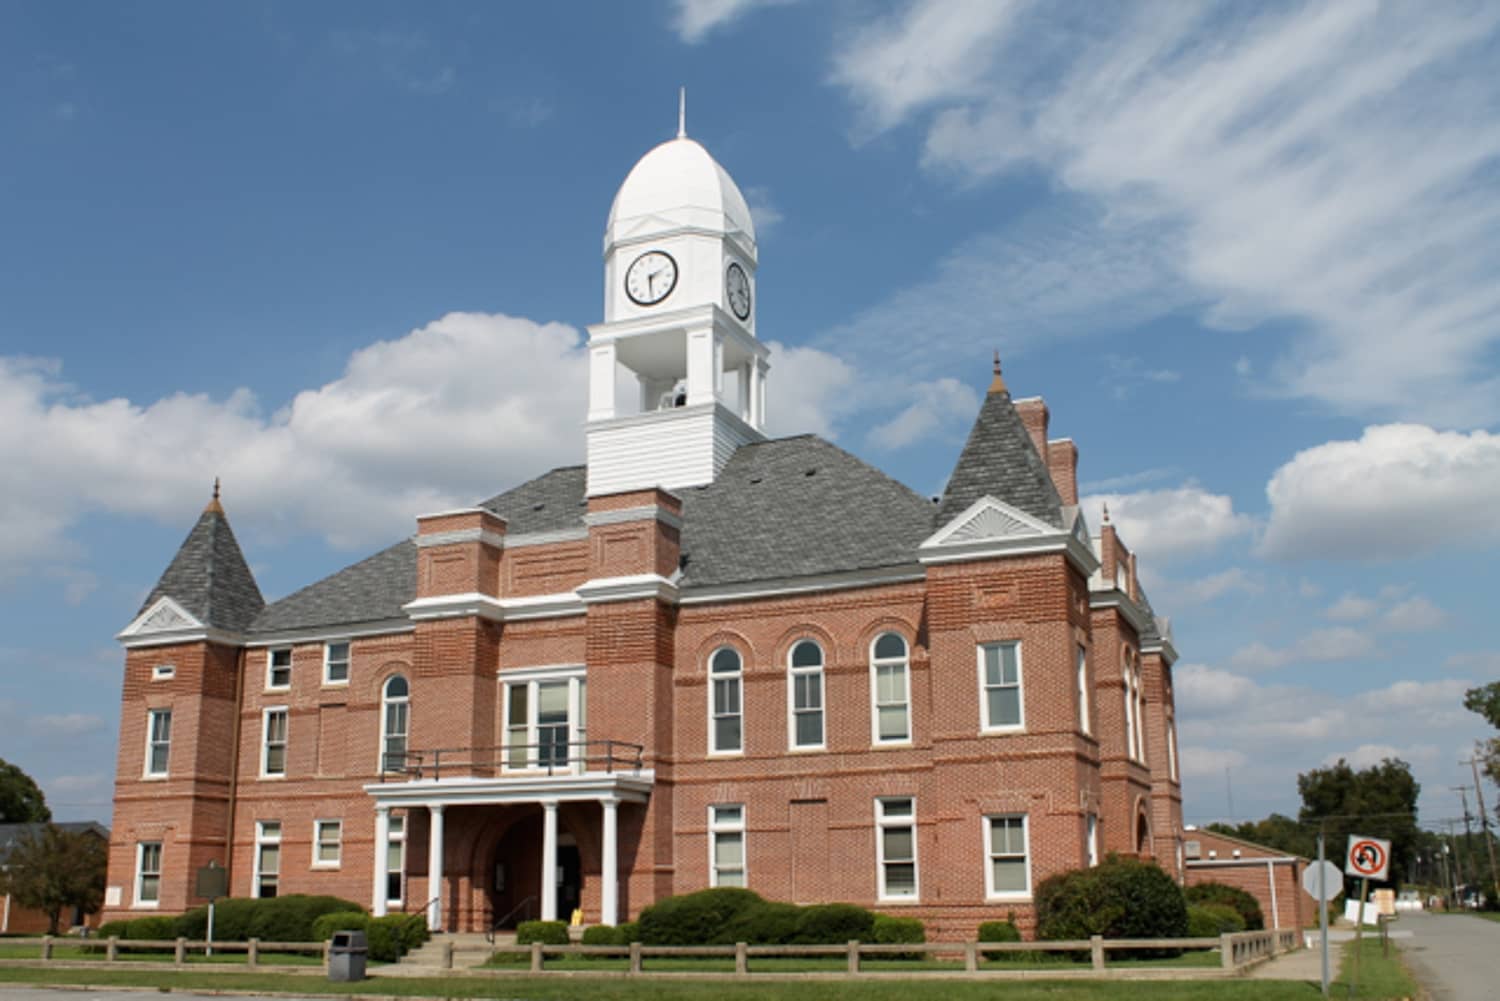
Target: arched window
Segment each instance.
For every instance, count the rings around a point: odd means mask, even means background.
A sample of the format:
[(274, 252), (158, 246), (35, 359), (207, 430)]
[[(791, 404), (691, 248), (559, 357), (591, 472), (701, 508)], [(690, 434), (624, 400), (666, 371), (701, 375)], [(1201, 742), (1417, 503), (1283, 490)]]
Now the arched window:
[(823, 650), (813, 640), (802, 640), (792, 647), (789, 658), (788, 690), (790, 747), (795, 748), (821, 748), (824, 744)]
[(715, 753), (732, 753), (742, 751), (742, 678), (743, 672), (741, 656), (734, 648), (724, 647), (714, 652), (710, 659), (710, 728), (709, 751)]
[(1170, 713), (1165, 716), (1166, 726), (1167, 749), (1169, 768), (1169, 778), (1173, 781), (1178, 781), (1177, 741), (1174, 716)]
[(409, 730), (409, 688), (407, 680), (401, 675), (393, 675), (384, 685), (382, 695), (382, 724), (381, 739), (383, 771), (403, 771), (406, 766), (407, 742)]
[(1144, 810), (1139, 814), (1137, 828), (1137, 853), (1141, 855), (1147, 855), (1151, 853), (1151, 838), (1149, 822)]
[(908, 647), (905, 640), (897, 633), (884, 633), (872, 643), (871, 677), (874, 744), (908, 742), (911, 738)]

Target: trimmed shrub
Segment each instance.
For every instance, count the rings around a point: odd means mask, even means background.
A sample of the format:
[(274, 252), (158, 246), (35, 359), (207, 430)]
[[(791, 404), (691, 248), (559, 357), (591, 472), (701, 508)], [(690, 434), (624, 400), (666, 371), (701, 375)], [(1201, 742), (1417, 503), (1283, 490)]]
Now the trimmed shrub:
[[(894, 916), (876, 913), (874, 917), (871, 939), (875, 944), (908, 944), (925, 943), (925, 928), (921, 920), (913, 917)], [(885, 958), (905, 960), (924, 960), (927, 954), (920, 952), (903, 952), (891, 954)]]
[(1221, 883), (1207, 882), (1188, 887), (1184, 894), (1187, 904), (1192, 905), (1217, 904), (1232, 907), (1240, 916), (1244, 926), (1241, 930), (1263, 930), (1265, 926), (1263, 913), (1259, 903), (1253, 895), (1240, 888)]
[(411, 915), (393, 914), (369, 919), (364, 929), (367, 937), (368, 957), (371, 961), (393, 962), (398, 961), (405, 952), (402, 941), (403, 929)]
[(800, 944), (842, 944), (852, 940), (871, 941), (875, 915), (864, 908), (844, 903), (814, 904), (803, 908), (793, 942)]
[(680, 896), (667, 898), (643, 909), (638, 922), (641, 943), (649, 945), (693, 945), (710, 944), (720, 929), (749, 909), (764, 902), (761, 897), (748, 889), (736, 888), (715, 888)]
[(365, 930), (371, 918), (362, 912), (355, 911), (335, 912), (323, 915), (313, 921), (313, 941), (329, 941), (335, 932), (349, 930)]
[[(214, 937), (218, 941), (243, 941), (254, 938), (270, 942), (300, 942), (323, 941), (314, 932), (314, 922), (324, 914), (364, 912), (358, 903), (331, 896), (289, 895), (275, 898), (227, 898), (216, 903)], [(198, 907), (174, 919), (175, 935), (202, 941), (207, 935), (207, 907)]]
[(176, 929), (176, 919), (171, 916), (148, 916), (139, 918), (108, 922), (101, 926), (97, 934), (102, 938), (116, 937), (127, 940), (144, 941), (171, 941), (180, 935)]
[(1192, 905), (1188, 907), (1188, 937), (1197, 938), (1215, 938), (1220, 934), (1218, 918), (1204, 906)]
[[(1044, 880), (1035, 892), (1038, 938), (1045, 940), (1084, 940), (1095, 934), (1107, 938), (1185, 938), (1188, 928), (1187, 908), (1182, 892), (1172, 878), (1155, 864), (1112, 855), (1093, 868), (1063, 873)], [(1137, 950), (1131, 954), (1141, 956), (1146, 954)]]
[[(1010, 920), (982, 922), (978, 927), (977, 942), (1022, 942), (1022, 936), (1016, 925)], [(1014, 958), (1016, 954), (992, 950), (981, 953), (985, 959), (997, 960), (1009, 957)]]
[(424, 914), (411, 913), (400, 915), (402, 921), (398, 926), (400, 935), (403, 954), (415, 950), (430, 939), (431, 933)]
[(628, 945), (635, 942), (640, 941), (640, 935), (638, 922), (632, 921), (628, 921), (617, 926), (621, 944)]
[(1191, 911), (1196, 910), (1206, 915), (1214, 921), (1217, 929), (1216, 934), (1233, 933), (1241, 932), (1246, 930), (1244, 919), (1236, 909), (1224, 904), (1211, 904), (1198, 905), (1189, 908), (1191, 921)]
[(797, 935), (804, 908), (788, 903), (763, 901), (728, 921), (713, 937), (714, 944), (730, 944), (743, 941), (748, 944), (775, 945), (792, 943)]
[(547, 945), (569, 945), (570, 941), (567, 923), (560, 921), (537, 921), (522, 921), (517, 927), (517, 945), (528, 945), (537, 942)]
[(621, 941), (621, 931), (618, 926), (600, 924), (591, 926), (585, 928), (582, 935), (581, 944), (597, 946), (629, 944)]

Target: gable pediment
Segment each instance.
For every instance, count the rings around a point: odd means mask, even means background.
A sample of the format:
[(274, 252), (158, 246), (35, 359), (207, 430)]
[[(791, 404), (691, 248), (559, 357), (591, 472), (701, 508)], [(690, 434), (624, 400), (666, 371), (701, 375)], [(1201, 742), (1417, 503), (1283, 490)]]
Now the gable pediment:
[(967, 545), (977, 543), (1009, 541), (1057, 535), (1057, 529), (1014, 507), (988, 495), (981, 498), (926, 540), (920, 548), (925, 549)]
[(205, 624), (169, 596), (162, 596), (133, 621), (118, 635), (121, 640), (163, 634), (178, 634), (188, 631), (200, 631), (206, 629)]

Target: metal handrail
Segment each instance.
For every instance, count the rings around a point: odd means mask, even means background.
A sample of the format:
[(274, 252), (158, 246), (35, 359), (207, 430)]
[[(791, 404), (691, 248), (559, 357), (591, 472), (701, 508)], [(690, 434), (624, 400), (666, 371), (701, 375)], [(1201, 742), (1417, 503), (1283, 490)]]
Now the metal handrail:
[(397, 775), (407, 780), (440, 779), (444, 768), (467, 775), (486, 774), (544, 775), (627, 772), (638, 773), (644, 766), (644, 746), (616, 740), (580, 740), (563, 742), (443, 748), (388, 755), (380, 776), (382, 783)]
[(530, 894), (503, 916), (491, 922), (485, 936), (488, 943), (494, 945), (496, 932), (513, 917), (524, 908), (524, 920), (530, 920), (531, 905), (537, 898), (535, 894)]

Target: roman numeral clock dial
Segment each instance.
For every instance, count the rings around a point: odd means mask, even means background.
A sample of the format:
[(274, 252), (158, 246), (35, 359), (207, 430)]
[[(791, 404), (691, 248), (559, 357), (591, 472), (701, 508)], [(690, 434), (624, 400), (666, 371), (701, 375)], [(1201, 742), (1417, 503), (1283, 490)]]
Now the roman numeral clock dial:
[(677, 263), (670, 255), (662, 251), (648, 251), (637, 258), (629, 267), (625, 276), (625, 290), (630, 300), (638, 305), (646, 306), (655, 305), (668, 297), (675, 287), (678, 277)]
[(726, 298), (734, 315), (742, 321), (747, 320), (750, 314), (751, 300), (751, 292), (749, 280), (744, 270), (739, 263), (735, 262), (730, 264), (726, 272)]

